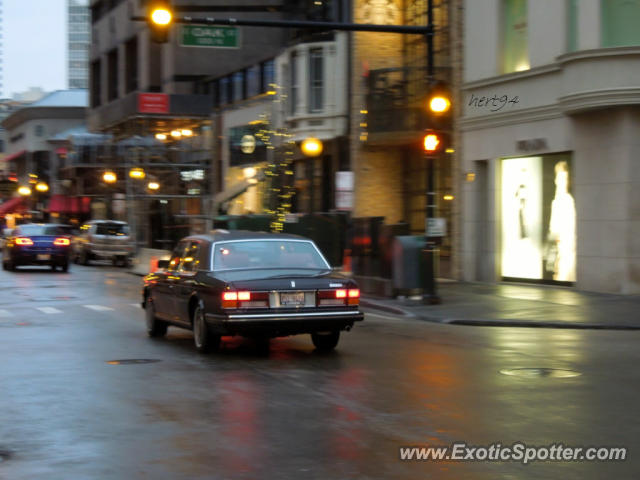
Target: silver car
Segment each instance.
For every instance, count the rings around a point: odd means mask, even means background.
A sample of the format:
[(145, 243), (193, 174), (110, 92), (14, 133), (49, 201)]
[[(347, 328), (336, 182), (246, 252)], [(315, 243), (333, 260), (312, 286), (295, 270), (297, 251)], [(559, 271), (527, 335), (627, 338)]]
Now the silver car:
[(130, 231), (129, 226), (126, 222), (114, 220), (93, 220), (81, 226), (80, 232), (75, 238), (73, 244), (73, 258), (75, 262), (85, 265), (89, 264), (91, 260), (107, 259), (112, 261), (114, 265), (128, 266), (135, 250), (133, 240), (130, 235)]

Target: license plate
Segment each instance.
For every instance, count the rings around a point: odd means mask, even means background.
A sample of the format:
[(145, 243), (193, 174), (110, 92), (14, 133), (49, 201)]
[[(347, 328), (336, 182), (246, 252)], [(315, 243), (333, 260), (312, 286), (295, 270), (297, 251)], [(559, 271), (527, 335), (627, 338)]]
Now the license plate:
[(305, 299), (304, 292), (297, 292), (293, 293), (280, 293), (280, 304), (283, 306), (297, 306), (304, 305)]
[(37, 260), (46, 261), (46, 260), (50, 260), (51, 256), (50, 254), (38, 254), (37, 256)]

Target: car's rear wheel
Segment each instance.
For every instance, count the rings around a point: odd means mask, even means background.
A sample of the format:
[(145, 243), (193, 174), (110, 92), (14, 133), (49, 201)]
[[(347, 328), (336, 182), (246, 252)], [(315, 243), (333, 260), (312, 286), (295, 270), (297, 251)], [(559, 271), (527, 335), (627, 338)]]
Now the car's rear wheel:
[(203, 305), (198, 305), (194, 311), (193, 322), (194, 343), (197, 350), (201, 353), (206, 353), (211, 351), (215, 351), (219, 349), (221, 339), (220, 335), (216, 335), (211, 332), (205, 320)]
[(57, 264), (53, 263), (50, 265), (51, 271), (55, 272), (56, 270), (56, 265)]
[(337, 345), (339, 341), (340, 335), (340, 331), (331, 331), (333, 332), (319, 333), (312, 333), (311, 336), (313, 344), (318, 350), (323, 351), (329, 351), (334, 349)]
[(80, 263), (83, 265), (89, 265), (89, 255), (86, 249), (83, 249), (80, 254)]
[(68, 272), (69, 268), (69, 261), (65, 261), (62, 265), (61, 267), (63, 272), (66, 273)]
[(145, 320), (147, 333), (149, 337), (162, 337), (167, 334), (168, 324), (165, 322), (160, 320), (156, 318), (154, 304), (149, 295), (145, 300)]

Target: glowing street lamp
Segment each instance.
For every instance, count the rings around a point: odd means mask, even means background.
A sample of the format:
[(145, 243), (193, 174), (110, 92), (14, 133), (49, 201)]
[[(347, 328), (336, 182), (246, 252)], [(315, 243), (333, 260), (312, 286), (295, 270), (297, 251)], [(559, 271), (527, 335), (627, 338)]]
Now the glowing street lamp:
[(303, 153), (307, 156), (313, 157), (318, 156), (322, 153), (323, 149), (322, 141), (318, 139), (313, 137), (309, 137), (302, 141), (301, 145), (301, 149)]
[(43, 193), (48, 191), (49, 190), (49, 186), (45, 183), (44, 182), (40, 182), (36, 184), (35, 189), (39, 192)]
[(155, 136), (156, 139), (162, 141), (166, 140), (167, 139), (167, 135), (163, 133), (157, 133)]
[(30, 188), (26, 186), (20, 186), (17, 191), (22, 196), (28, 196), (32, 193)]
[(115, 173), (111, 171), (108, 171), (103, 174), (103, 181), (109, 184), (115, 183), (117, 181), (117, 177)]
[(130, 169), (129, 174), (130, 178), (137, 179), (144, 179), (145, 177), (145, 171), (141, 168), (135, 167), (137, 168), (134, 168)]
[(149, 182), (147, 186), (148, 189), (154, 191), (159, 189), (160, 188), (160, 184), (158, 182), (152, 181), (153, 182)]

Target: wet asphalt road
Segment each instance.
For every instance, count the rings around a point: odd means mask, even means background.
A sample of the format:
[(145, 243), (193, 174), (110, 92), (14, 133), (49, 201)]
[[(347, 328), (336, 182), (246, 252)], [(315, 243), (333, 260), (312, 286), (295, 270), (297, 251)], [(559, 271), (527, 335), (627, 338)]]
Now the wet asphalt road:
[[(141, 279), (111, 266), (73, 266), (69, 275), (36, 269), (0, 274), (0, 478), (13, 480), (56, 479), (419, 479), (540, 479), (638, 478), (640, 467), (640, 433), (638, 401), (640, 382), (640, 332), (626, 332), (450, 326), (394, 317), (382, 312), (370, 312), (364, 323), (343, 336), (336, 353), (316, 354), (307, 335), (273, 340), (269, 355), (263, 355), (249, 339), (224, 339), (222, 352), (202, 357), (193, 349), (191, 333), (171, 328), (166, 339), (152, 340), (144, 335), (143, 310), (138, 307)], [(502, 443), (627, 446), (629, 460), (615, 463), (538, 463), (529, 465), (501, 462), (399, 462), (399, 446), (432, 444), (447, 445), (456, 440), (478, 445)], [(549, 368), (576, 371), (579, 375), (560, 379), (534, 370), (530, 376), (504, 375), (501, 371), (522, 368)], [(153, 363), (113, 364), (110, 360), (147, 359)]]

